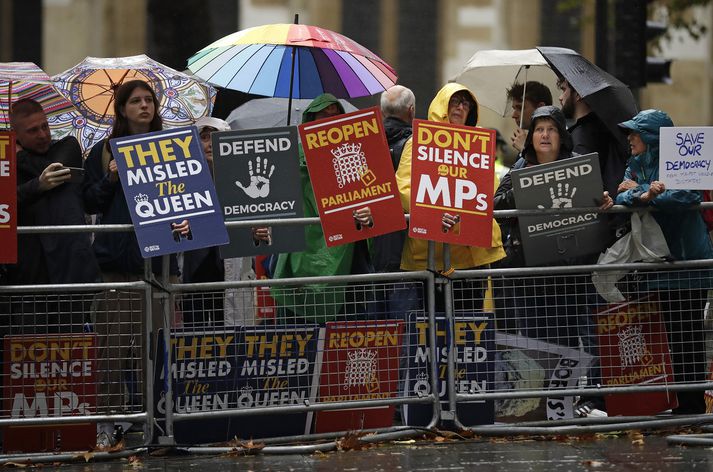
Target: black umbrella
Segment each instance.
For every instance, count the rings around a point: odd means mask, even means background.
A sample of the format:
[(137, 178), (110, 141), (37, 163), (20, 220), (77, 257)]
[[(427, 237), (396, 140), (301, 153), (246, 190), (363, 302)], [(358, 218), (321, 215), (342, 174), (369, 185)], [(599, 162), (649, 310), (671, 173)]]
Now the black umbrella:
[(537, 47), (539, 51), (555, 72), (566, 80), (570, 85), (583, 99), (608, 128), (616, 138), (626, 145), (624, 136), (618, 129), (618, 123), (628, 120), (638, 113), (638, 107), (631, 91), (628, 86), (616, 78), (571, 49), (555, 47)]

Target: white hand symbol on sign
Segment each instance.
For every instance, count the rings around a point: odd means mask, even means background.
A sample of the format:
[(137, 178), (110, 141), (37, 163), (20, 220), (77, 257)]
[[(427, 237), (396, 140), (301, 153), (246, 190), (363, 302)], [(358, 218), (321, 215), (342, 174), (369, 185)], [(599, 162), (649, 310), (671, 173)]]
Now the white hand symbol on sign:
[(249, 197), (253, 198), (268, 197), (270, 190), (270, 179), (275, 169), (275, 165), (270, 165), (270, 168), (268, 172), (268, 162), (266, 158), (261, 159), (259, 155), (256, 159), (255, 172), (253, 169), (253, 162), (248, 160), (248, 170), (250, 178), (249, 186), (245, 187), (239, 180), (234, 183), (245, 192)]
[[(572, 185), (570, 193), (570, 183), (561, 184), (563, 183), (557, 183), (557, 191), (556, 193), (554, 187), (549, 188), (552, 205), (550, 208), (571, 208), (573, 204), (573, 198), (577, 190), (578, 189)], [(538, 205), (538, 209), (544, 209), (544, 205)]]

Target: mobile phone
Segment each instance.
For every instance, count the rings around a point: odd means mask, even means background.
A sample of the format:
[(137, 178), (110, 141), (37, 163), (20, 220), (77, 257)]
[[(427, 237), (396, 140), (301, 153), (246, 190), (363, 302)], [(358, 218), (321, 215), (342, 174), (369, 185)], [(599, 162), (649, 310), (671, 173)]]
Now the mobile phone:
[(63, 167), (70, 170), (70, 177), (69, 182), (72, 183), (80, 183), (83, 181), (84, 175), (84, 170), (83, 168), (73, 167)]

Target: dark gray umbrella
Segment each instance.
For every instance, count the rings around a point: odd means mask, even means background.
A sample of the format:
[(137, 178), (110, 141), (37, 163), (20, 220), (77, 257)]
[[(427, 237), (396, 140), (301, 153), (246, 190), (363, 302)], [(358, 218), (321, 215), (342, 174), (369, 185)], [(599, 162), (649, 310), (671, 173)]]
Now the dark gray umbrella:
[(563, 77), (583, 99), (608, 128), (612, 134), (625, 144), (624, 136), (618, 129), (618, 123), (628, 120), (638, 113), (638, 107), (631, 91), (628, 86), (613, 76), (589, 61), (578, 53), (570, 49), (555, 47), (537, 47), (541, 54), (559, 76)]
[[(288, 103), (288, 98), (281, 98), (271, 97), (269, 98), (259, 98), (253, 99), (234, 109), (230, 114), (226, 120), (233, 130), (267, 128), (285, 126), (287, 121)], [(313, 100), (309, 99), (292, 99), (292, 110), (289, 124), (295, 126), (301, 123), (303, 112)], [(347, 113), (358, 109), (344, 99), (339, 99), (340, 102)]]

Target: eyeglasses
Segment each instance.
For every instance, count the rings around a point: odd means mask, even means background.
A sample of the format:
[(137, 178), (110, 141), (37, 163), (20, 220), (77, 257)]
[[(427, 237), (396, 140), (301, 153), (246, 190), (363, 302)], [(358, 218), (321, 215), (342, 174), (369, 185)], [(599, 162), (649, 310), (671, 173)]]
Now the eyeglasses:
[(465, 97), (455, 96), (449, 100), (449, 107), (457, 107), (463, 104), (463, 108), (468, 111), (474, 107), (474, 103)]

